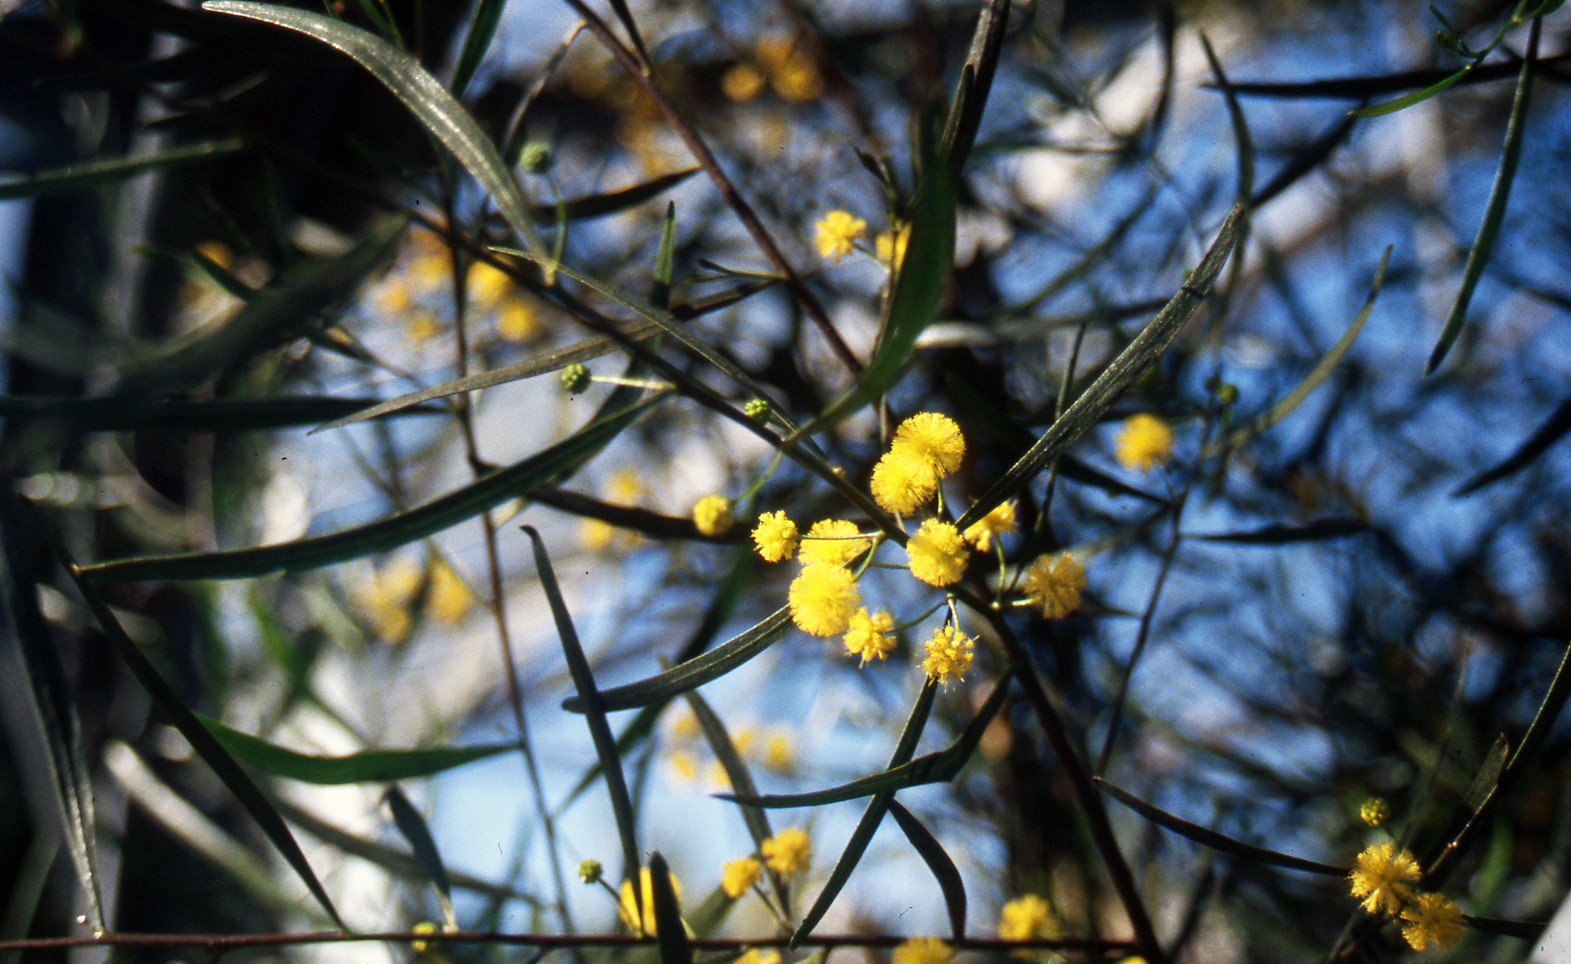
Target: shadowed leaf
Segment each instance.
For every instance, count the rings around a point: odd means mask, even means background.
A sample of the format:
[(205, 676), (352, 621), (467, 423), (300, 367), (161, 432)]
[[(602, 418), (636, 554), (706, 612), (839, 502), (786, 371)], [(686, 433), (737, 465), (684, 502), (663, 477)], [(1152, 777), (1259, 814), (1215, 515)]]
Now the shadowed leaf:
[(889, 810), (913, 847), (924, 860), (940, 886), (949, 916), (953, 940), (958, 944), (964, 939), (967, 901), (963, 880), (953, 861), (944, 850), (938, 840), (898, 801), (891, 799), (888, 803)]
[(451, 88), (454, 97), (462, 97), (469, 83), (491, 43), (508, 0), (478, 0), (471, 15), (470, 24), (457, 62), (455, 66)]
[(516, 744), (497, 744), (464, 748), (446, 747), (418, 750), (368, 750), (340, 756), (322, 756), (299, 753), (231, 728), (218, 721), (198, 714), (198, 718), (229, 753), (237, 759), (276, 776), (318, 785), (338, 785), (369, 782), (393, 782), (432, 775), (516, 749)]
[[(376, 399), (315, 397), (194, 400), (175, 398), (89, 398), (30, 396), (0, 396), (0, 418), (18, 422), (26, 420), (62, 422), (75, 431), (86, 432), (156, 429), (186, 432), (236, 432), (319, 424), (322, 420), (360, 411), (376, 403)], [(427, 407), (403, 409), (402, 414), (415, 415), (447, 414), (443, 409)]]
[(1284, 525), (1271, 525), (1252, 530), (1213, 534), (1190, 534), (1190, 537), (1212, 541), (1248, 545), (1281, 545), (1325, 540), (1355, 535), (1369, 531), (1371, 526), (1365, 521), (1354, 518), (1327, 518), (1296, 526)]
[(1559, 405), (1547, 421), (1504, 461), (1469, 480), (1452, 493), (1454, 497), (1465, 496), (1496, 481), (1507, 477), (1527, 467), (1552, 445), (1571, 432), (1571, 397)]
[(149, 171), (234, 153), (243, 149), (244, 143), (236, 137), (179, 147), (141, 156), (104, 159), (81, 163), (28, 175), (0, 177), (0, 200), (33, 197), (66, 191), (84, 189), (115, 182)]
[(444, 920), (447, 926), (456, 929), (458, 925), (451, 901), (451, 887), (446, 870), (426, 821), (410, 802), (399, 787), (394, 785), (384, 793), (383, 800), (389, 807), (396, 826), (410, 846), (414, 859), (436, 889)]
[(667, 863), (658, 850), (650, 854), (649, 866), (656, 935), (662, 964), (693, 964), (693, 948), (687, 936)]

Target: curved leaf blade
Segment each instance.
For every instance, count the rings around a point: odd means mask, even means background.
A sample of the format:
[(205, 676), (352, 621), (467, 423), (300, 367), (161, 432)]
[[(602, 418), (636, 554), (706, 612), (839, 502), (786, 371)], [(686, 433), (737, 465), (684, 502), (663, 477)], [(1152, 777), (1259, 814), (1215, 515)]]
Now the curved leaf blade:
[(323, 756), (300, 753), (232, 728), (215, 719), (197, 713), (197, 718), (233, 757), (269, 774), (316, 785), (340, 785), (370, 782), (393, 782), (429, 776), (516, 749), (516, 744), (496, 744), (465, 748), (449, 747), (403, 750), (367, 750), (340, 756)]
[(957, 867), (934, 835), (906, 808), (896, 800), (891, 799), (888, 804), (890, 813), (915, 849), (933, 874), (941, 889), (950, 919), (953, 940), (957, 945), (964, 939), (967, 904), (967, 898), (963, 881)]
[(385, 792), (383, 800), (389, 807), (396, 826), (410, 845), (413, 857), (436, 889), (444, 920), (449, 927), (456, 929), (458, 925), (451, 901), (451, 885), (437, 846), (425, 820), (414, 807), (396, 783)]
[(236, 137), (173, 148), (148, 155), (101, 159), (49, 170), (29, 175), (0, 177), (0, 200), (18, 199), (89, 188), (125, 179), (147, 171), (156, 170), (237, 152), (244, 148), (244, 142)]
[[(600, 692), (599, 697), (606, 711), (637, 708), (660, 702), (685, 693), (722, 676), (761, 653), (788, 631), (792, 624), (788, 607), (783, 607), (762, 621), (724, 644), (653, 677)], [(585, 712), (585, 705), (582, 696), (566, 699), (561, 706), (564, 710), (577, 713)]]
[(512, 498), (525, 497), (532, 487), (551, 484), (580, 467), (649, 408), (667, 397), (661, 393), (595, 420), (579, 432), (518, 463), (424, 505), (372, 523), (331, 534), (250, 549), (129, 558), (83, 566), (79, 571), (85, 578), (104, 581), (193, 580), (250, 578), (275, 572), (311, 569), (396, 548), (472, 518)]
[(1498, 464), (1474, 477), (1459, 487), (1452, 493), (1453, 497), (1462, 497), (1524, 469), (1556, 442), (1571, 432), (1571, 397), (1559, 405), (1546, 422), (1542, 425), (1507, 458)]
[(502, 215), (546, 264), (549, 260), (522, 193), (493, 142), (453, 95), (411, 55), (369, 32), (330, 17), (304, 10), (248, 0), (210, 0), (202, 5), (204, 10), (254, 19), (308, 35), (348, 55), (384, 84), (481, 184)]

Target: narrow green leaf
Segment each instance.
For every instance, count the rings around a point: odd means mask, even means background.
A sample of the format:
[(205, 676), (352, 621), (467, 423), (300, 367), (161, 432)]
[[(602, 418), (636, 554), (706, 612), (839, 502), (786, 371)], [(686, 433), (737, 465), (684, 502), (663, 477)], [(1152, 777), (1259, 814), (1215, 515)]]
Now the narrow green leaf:
[(559, 588), (544, 544), (538, 532), (530, 525), (521, 527), (531, 541), (538, 577), (549, 604), (563, 648), (569, 671), (584, 707), (584, 714), (604, 776), (623, 852), (624, 864), (623, 879), (632, 881), (635, 896), (641, 892), (635, 817), (615, 741), (606, 718), (604, 705)]
[(532, 487), (553, 483), (577, 470), (645, 411), (668, 396), (660, 394), (599, 418), (577, 433), (520, 462), (422, 506), (365, 525), (332, 534), (250, 549), (123, 559), (83, 566), (79, 572), (88, 579), (110, 581), (221, 579), (250, 578), (274, 572), (307, 570), (392, 549), (454, 526), (512, 498), (525, 497)]
[(530, 215), (524, 196), (495, 146), (477, 122), (447, 90), (409, 54), (376, 35), (333, 18), (305, 10), (246, 0), (210, 0), (202, 5), (204, 10), (250, 18), (306, 34), (348, 55), (384, 84), (478, 181), (502, 215), (546, 267), (549, 282), (551, 260)]
[(429, 776), (516, 749), (516, 744), (496, 744), (462, 748), (444, 747), (419, 750), (368, 750), (340, 756), (323, 756), (300, 753), (234, 729), (215, 719), (197, 714), (198, 718), (223, 748), (235, 758), (272, 775), (317, 785), (339, 785), (370, 782), (392, 782)]
[(1496, 789), (1508, 759), (1509, 745), (1504, 736), (1500, 735), (1496, 739), (1464, 797), (1464, 804), (1468, 809), (1476, 812)]
[(56, 549), (100, 627), (152, 700), (258, 824), (275, 848), (301, 879), (313, 896), (341, 929), (348, 930), (282, 818), (258, 786), (180, 698), (126, 633), (91, 582), (85, 578), (57, 544)]
[(1479, 474), (1459, 487), (1452, 493), (1453, 497), (1465, 496), (1496, 481), (1507, 477), (1527, 467), (1556, 442), (1571, 432), (1571, 397), (1559, 405), (1546, 422), (1542, 425), (1507, 458), (1495, 466)]
[(106, 931), (98, 874), (94, 800), (90, 768), (73, 697), (55, 642), (37, 603), (36, 581), (28, 576), (35, 566), (29, 564), (27, 547), (38, 544), (27, 536), (32, 521), (8, 485), (0, 495), (0, 542), (0, 614), (18, 648), (30, 706), (42, 737), (54, 796), (61, 813), (63, 835), (86, 903), (87, 924), (96, 935)]
[(674, 202), (668, 202), (662, 228), (661, 237), (654, 274), (654, 286), (651, 302), (654, 306), (663, 310), (669, 307), (672, 282), (674, 277), (675, 239), (675, 215)]
[(1245, 545), (1275, 546), (1340, 538), (1370, 531), (1370, 526), (1367, 521), (1355, 518), (1333, 518), (1318, 519), (1302, 525), (1270, 525), (1252, 530), (1212, 534), (1186, 534), (1186, 537)]
[[(850, 878), (894, 798), (893, 792), (884, 792), (872, 797), (824, 886), (811, 907), (791, 936), (790, 945), (793, 949), (812, 932)], [(922, 688), (891, 758), (890, 768), (909, 762), (929, 716), (937, 689), (937, 683), (929, 678)]]
[(570, 222), (598, 218), (628, 210), (664, 193), (697, 173), (701, 168), (691, 167), (675, 172), (658, 176), (626, 188), (569, 199), (559, 204), (537, 204), (530, 207), (531, 214), (539, 223), (554, 223), (560, 215)]
[[(323, 420), (361, 411), (377, 402), (368, 398), (290, 397), (252, 399), (220, 399), (200, 401), (177, 398), (83, 398), (52, 396), (0, 396), (0, 418), (17, 422), (25, 420), (59, 422), (78, 432), (123, 431), (150, 429), (191, 432), (237, 432), (320, 424)], [(446, 414), (445, 410), (428, 407), (404, 410), (407, 415)]]
[(150, 170), (157, 170), (234, 153), (243, 149), (245, 143), (236, 137), (174, 148), (142, 156), (101, 159), (22, 176), (0, 176), (0, 200), (32, 197), (93, 187), (122, 180)]
[(649, 867), (656, 934), (660, 955), (661, 964), (692, 964), (694, 951), (686, 933), (669, 869), (665, 860), (658, 850), (650, 854)]
[(1223, 70), (1222, 66), (1206, 36), (1202, 33), (1202, 47), (1217, 84), (1225, 98), (1235, 139), (1238, 171), (1235, 200), (1248, 209), (1253, 194), (1254, 174), (1254, 150), (1246, 119), (1234, 90)]
[(1463, 278), (1456, 300), (1446, 320), (1440, 337), (1425, 367), (1424, 374), (1429, 376), (1438, 368), (1460, 333), (1472, 297), (1497, 238), (1519, 161), (1526, 128), (1526, 119), (1541, 30), (1541, 21), (1535, 19), (1532, 24), (1526, 55), (1523, 60), (1510, 113), (1500, 160), (1482, 221), (1464, 267)]
[(310, 260), (290, 268), (274, 284), (255, 292), (240, 310), (214, 329), (203, 329), (152, 347), (146, 354), (123, 365), (116, 395), (132, 397), (180, 392), (236, 364), (250, 360), (258, 351), (318, 326), (317, 315), (351, 296), (371, 272), (387, 262), (403, 230), (402, 221), (385, 223), (368, 233), (353, 249), (341, 255)]
[(1106, 793), (1156, 824), (1211, 848), (1243, 859), (1301, 871), (1345, 878), (1348, 868), (1329, 865), (1250, 845), (1177, 817), (1148, 803), (1099, 777), (1093, 777), (1094, 782)]
[(444, 864), (425, 820), (410, 802), (396, 783), (384, 793), (383, 800), (389, 807), (396, 826), (410, 846), (413, 857), (436, 889), (444, 921), (449, 927), (456, 929), (458, 925), (451, 901), (451, 887)]
[(909, 841), (930, 869), (941, 889), (950, 919), (953, 941), (958, 945), (965, 937), (967, 899), (963, 881), (956, 866), (933, 834), (907, 809), (892, 798), (888, 804), (890, 812)]
[(1010, 0), (985, 0), (972, 40), (965, 65), (970, 71), (971, 83), (959, 85), (951, 108), (950, 137), (943, 146), (950, 171), (959, 176), (977, 135), (988, 98), (1006, 33)]
[[(679, 664), (671, 669), (647, 679), (602, 691), (599, 696), (606, 711), (636, 708), (667, 700), (687, 692), (722, 676), (760, 654), (789, 630), (792, 624), (788, 607), (782, 607), (764, 620), (720, 646)], [(581, 696), (563, 700), (562, 709), (581, 714), (587, 708)]]
[(1467, 76), (1473, 68), (1470, 64), (1452, 73), (1435, 83), (1401, 97), (1379, 104), (1352, 110), (1350, 116), (1361, 118), (1370, 118), (1394, 113), (1426, 100), (1446, 90)]
[(461, 98), (492, 41), (508, 0), (478, 0), (472, 14), (468, 31), (455, 68), (451, 89), (455, 98)]
[(947, 748), (836, 787), (807, 793), (748, 797), (738, 793), (722, 793), (715, 796), (743, 805), (770, 809), (812, 807), (866, 797), (885, 792), (891, 793), (907, 787), (952, 780), (970, 759), (987, 727), (1000, 709), (1007, 695), (1012, 672), (1007, 671), (999, 679), (982, 707), (957, 739)]
[(1050, 461), (1066, 450), (1097, 422), (1118, 397), (1162, 353), (1201, 304), (1232, 251), (1242, 226), (1243, 208), (1236, 204), (1221, 224), (1215, 240), (1189, 278), (1141, 333), (1106, 367), (1019, 461), (985, 492), (956, 523), (962, 531), (1023, 488)]
[[(758, 792), (749, 770), (718, 716), (696, 692), (690, 691), (683, 695), (694, 714), (706, 739), (725, 772), (732, 788), (741, 796), (756, 797)], [(758, 850), (773, 834), (766, 813), (761, 807), (742, 805), (740, 809), (744, 822)], [(789, 896), (785, 881), (770, 868), (768, 874), (785, 917), (790, 917)]]
[(1219, 443), (1207, 447), (1205, 455), (1231, 451), (1261, 435), (1290, 414), (1331, 375), (1355, 342), (1370, 314), (1383, 284), (1391, 250), (1389, 245), (1384, 252), (1376, 270), (1369, 294), (1353, 320), (1338, 340), (1292, 390), (1269, 409), (1235, 430)]

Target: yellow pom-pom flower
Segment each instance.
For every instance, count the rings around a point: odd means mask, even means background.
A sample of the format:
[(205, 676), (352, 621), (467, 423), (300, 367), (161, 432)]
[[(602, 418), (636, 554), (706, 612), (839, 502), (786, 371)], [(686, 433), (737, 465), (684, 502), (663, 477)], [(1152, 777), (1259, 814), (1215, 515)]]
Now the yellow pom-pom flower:
[(1051, 907), (1045, 899), (1036, 895), (1025, 895), (1006, 902), (1001, 909), (997, 931), (999, 938), (1006, 940), (1046, 939), (1058, 936), (1060, 932), (1060, 925)]
[(853, 249), (855, 241), (861, 237), (867, 226), (865, 220), (855, 217), (847, 211), (836, 209), (827, 213), (817, 222), (815, 230), (815, 245), (821, 257), (829, 258), (837, 262)]
[(761, 842), (760, 852), (770, 870), (783, 877), (790, 877), (807, 869), (811, 859), (811, 845), (809, 833), (801, 828), (788, 828)]
[(720, 495), (709, 495), (698, 500), (693, 509), (692, 515), (695, 526), (702, 535), (715, 536), (730, 528), (734, 520), (729, 500)]
[(855, 524), (847, 520), (820, 520), (811, 527), (800, 545), (800, 560), (804, 565), (819, 564), (844, 566), (852, 561), (871, 545), (871, 539), (860, 534)]
[(990, 550), (993, 537), (1000, 536), (1012, 531), (1016, 525), (1015, 503), (1011, 500), (997, 505), (981, 519), (967, 528), (963, 534), (966, 541), (976, 546), (979, 551), (986, 552)]
[(1420, 880), (1421, 870), (1415, 857), (1407, 850), (1397, 850), (1391, 842), (1383, 842), (1367, 848), (1356, 857), (1354, 867), (1349, 876), (1352, 896), (1364, 898), (1361, 905), (1371, 913), (1397, 914), (1412, 895), (1412, 888)]
[(938, 488), (938, 479), (927, 461), (919, 454), (911, 450), (897, 447), (881, 457), (874, 467), (870, 480), (870, 489), (876, 503), (885, 510), (898, 515), (907, 515), (932, 498)]
[(929, 464), (938, 478), (946, 477), (958, 469), (965, 455), (965, 442), (957, 423), (947, 416), (936, 413), (919, 413), (904, 420), (898, 428), (892, 443), (891, 449), (904, 449), (917, 455)]
[(875, 239), (875, 252), (877, 260), (887, 268), (892, 270), (903, 263), (912, 227), (907, 223), (878, 234)]
[(749, 948), (736, 960), (735, 964), (781, 964), (782, 959), (779, 951), (771, 948), (760, 949), (756, 948)]
[(870, 616), (866, 608), (861, 608), (852, 617), (844, 641), (847, 652), (853, 656), (860, 656), (862, 667), (872, 660), (881, 660), (894, 648), (896, 640), (892, 633), (894, 619), (886, 610)]
[(948, 586), (959, 580), (969, 555), (959, 531), (953, 524), (934, 519), (924, 521), (915, 534), (909, 538), (906, 548), (909, 568), (913, 576), (923, 582), (936, 587)]
[(798, 529), (795, 523), (787, 517), (783, 511), (775, 511), (762, 514), (752, 534), (759, 555), (768, 562), (779, 562), (795, 555), (799, 539)]
[(955, 953), (949, 944), (935, 937), (909, 938), (896, 947), (892, 955), (892, 964), (951, 964)]
[(1173, 447), (1173, 432), (1165, 421), (1148, 413), (1138, 413), (1125, 420), (1115, 437), (1115, 458), (1121, 466), (1132, 471), (1146, 472), (1165, 463), (1171, 458)]
[(950, 624), (937, 629), (925, 645), (925, 656), (922, 667), (925, 676), (945, 686), (952, 679), (961, 681), (973, 661), (973, 640)]
[(1414, 950), (1423, 951), (1432, 943), (1442, 950), (1460, 941), (1464, 931), (1461, 912), (1455, 903), (1441, 894), (1423, 893), (1416, 896), (1401, 912), (1403, 936)]
[(724, 866), (721, 877), (721, 888), (728, 898), (735, 899), (747, 892), (760, 878), (763, 864), (755, 857), (745, 857), (727, 862)]
[(788, 601), (793, 621), (803, 632), (818, 636), (831, 636), (845, 632), (861, 603), (855, 578), (851, 572), (839, 565), (820, 563), (805, 565), (789, 588)]
[[(638, 914), (639, 907), (635, 902), (631, 881), (624, 879), (620, 884), (618, 911), (620, 919), (631, 930), (640, 936), (654, 935), (657, 931), (654, 910), (654, 900), (651, 870), (645, 866), (640, 873), (640, 894), (642, 915)], [(667, 875), (673, 891), (679, 903), (681, 899), (681, 888), (674, 875)]]
[(1083, 565), (1067, 551), (1053, 555), (1042, 555), (1026, 569), (1023, 589), (1032, 605), (1041, 605), (1044, 618), (1063, 618), (1080, 606), (1080, 592), (1087, 584)]

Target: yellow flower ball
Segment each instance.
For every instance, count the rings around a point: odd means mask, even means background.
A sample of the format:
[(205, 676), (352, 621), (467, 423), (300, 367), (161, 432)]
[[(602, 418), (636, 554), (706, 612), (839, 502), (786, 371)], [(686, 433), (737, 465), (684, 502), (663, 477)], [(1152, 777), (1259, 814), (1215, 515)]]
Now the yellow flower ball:
[(947, 943), (935, 937), (924, 937), (906, 940), (896, 947), (892, 955), (892, 964), (949, 964), (953, 961), (954, 951)]
[(909, 449), (897, 447), (881, 457), (874, 467), (870, 480), (870, 490), (876, 503), (885, 510), (898, 515), (907, 515), (932, 498), (937, 490), (939, 480), (929, 463), (919, 454)]
[(881, 660), (894, 648), (896, 640), (892, 632), (894, 618), (886, 611), (881, 611), (876, 615), (870, 616), (866, 608), (861, 608), (851, 618), (850, 625), (844, 637), (844, 643), (848, 654), (861, 657), (860, 665), (864, 666), (871, 660)]
[(793, 556), (797, 549), (799, 536), (796, 524), (786, 516), (782, 510), (761, 514), (752, 534), (759, 555), (768, 562), (778, 562)]
[(1164, 464), (1171, 458), (1173, 447), (1173, 432), (1165, 421), (1148, 413), (1138, 413), (1125, 420), (1115, 438), (1115, 459), (1127, 470), (1145, 472)]
[(1051, 907), (1045, 899), (1033, 894), (1015, 898), (1005, 903), (1001, 909), (997, 931), (999, 938), (1006, 940), (1046, 939), (1058, 936), (1060, 932), (1060, 925)]
[(1398, 851), (1391, 842), (1383, 842), (1367, 848), (1356, 857), (1354, 867), (1349, 876), (1351, 896), (1364, 898), (1362, 905), (1367, 912), (1396, 915), (1412, 896), (1412, 889), (1421, 879), (1421, 870), (1415, 857), (1405, 849)]
[(817, 223), (815, 229), (815, 246), (822, 257), (831, 259), (836, 262), (853, 250), (854, 244), (866, 229), (866, 221), (855, 217), (846, 211), (837, 209), (827, 213)]
[(928, 463), (939, 478), (947, 477), (960, 467), (965, 453), (965, 443), (958, 424), (946, 415), (928, 412), (914, 415), (903, 421), (896, 431), (891, 448), (903, 448), (914, 453)]
[(820, 520), (811, 527), (800, 545), (799, 556), (803, 565), (820, 564), (843, 566), (849, 564), (871, 545), (871, 539), (860, 534), (855, 524), (847, 520)]
[(1464, 932), (1461, 911), (1455, 903), (1441, 894), (1424, 893), (1418, 895), (1401, 911), (1400, 916), (1403, 921), (1402, 934), (1414, 950), (1423, 951), (1432, 943), (1442, 950), (1460, 941)]
[(853, 574), (842, 566), (815, 562), (806, 566), (789, 587), (788, 600), (793, 622), (801, 631), (818, 636), (831, 636), (845, 632), (850, 625), (851, 618), (860, 605), (860, 594)]
[(1044, 618), (1062, 618), (1079, 607), (1081, 590), (1087, 585), (1083, 565), (1067, 551), (1054, 555), (1042, 555), (1027, 568), (1023, 588), (1030, 602), (1042, 607)]
[[(635, 903), (631, 881), (624, 879), (620, 884), (618, 911), (620, 919), (631, 930), (640, 936), (655, 935), (656, 925), (651, 870), (645, 866), (640, 873), (640, 895), (642, 915), (638, 913), (640, 907)], [(681, 888), (674, 875), (667, 875), (673, 891), (679, 903), (681, 899)]]
[(909, 568), (913, 576), (923, 582), (936, 587), (948, 586), (959, 580), (969, 555), (959, 531), (953, 524), (929, 518), (923, 522), (916, 533), (911, 536), (906, 547)]
[(982, 552), (989, 552), (992, 538), (1013, 531), (1016, 525), (1015, 503), (1011, 500), (996, 506), (982, 518), (965, 530), (964, 538)]
[(692, 514), (695, 526), (702, 535), (715, 536), (729, 529), (734, 520), (729, 500), (720, 495), (710, 495), (702, 498), (695, 504)]
[(721, 877), (721, 890), (731, 899), (738, 898), (748, 891), (760, 878), (763, 864), (755, 857), (745, 857), (727, 862), (724, 866)]
[(790, 877), (807, 869), (811, 859), (811, 843), (809, 834), (801, 828), (788, 828), (763, 841), (760, 847), (760, 852), (770, 870), (783, 877)]
[(925, 645), (925, 656), (922, 667), (926, 677), (946, 686), (951, 679), (961, 681), (973, 661), (973, 640), (950, 624), (937, 629)]

